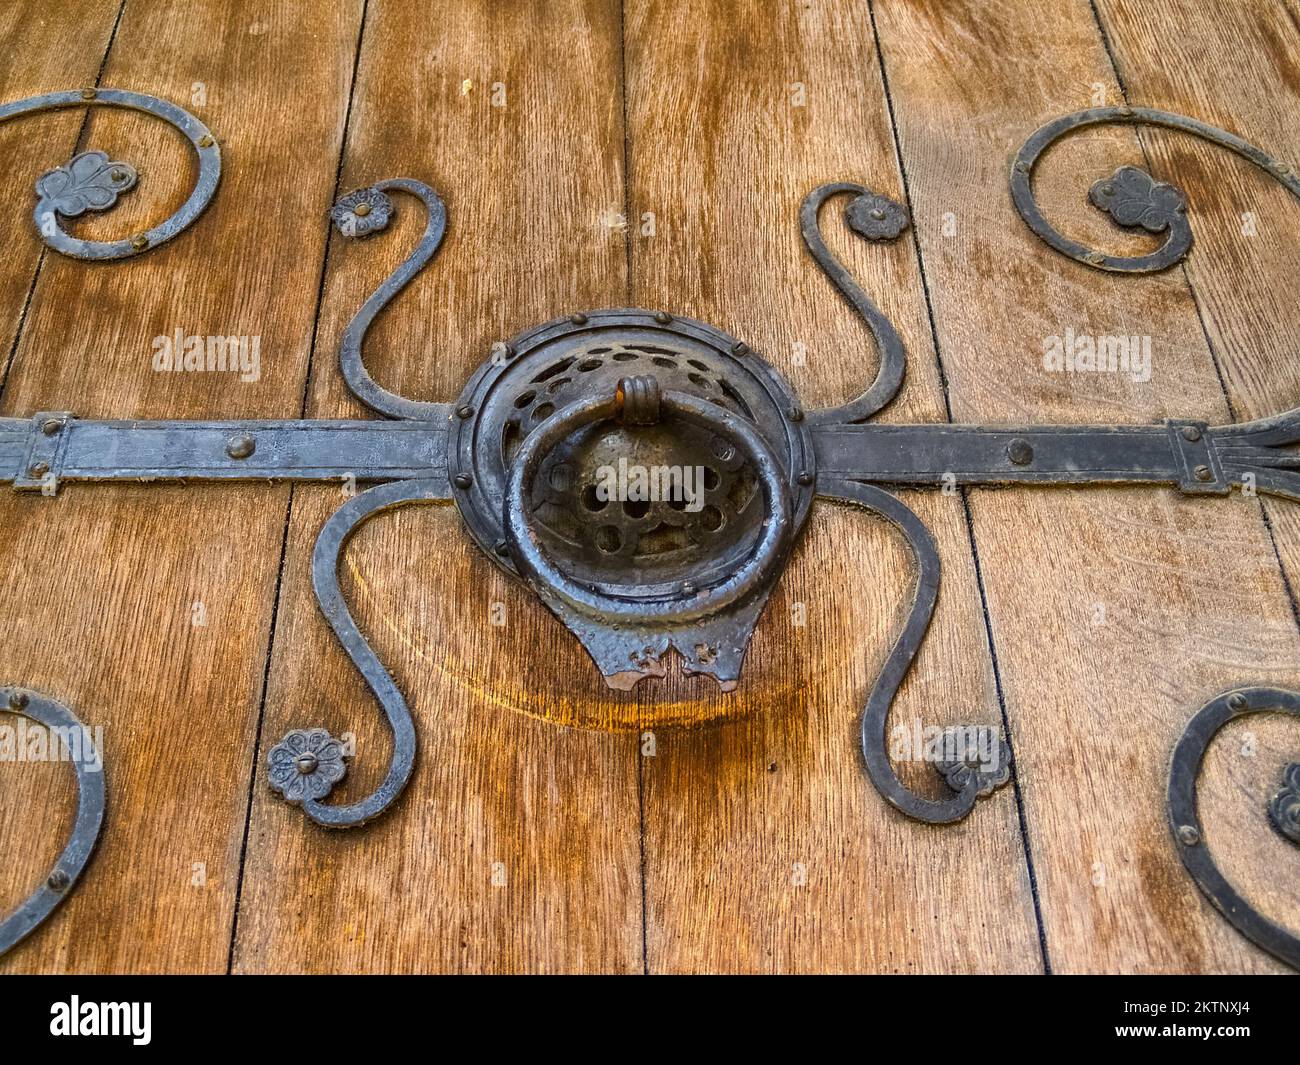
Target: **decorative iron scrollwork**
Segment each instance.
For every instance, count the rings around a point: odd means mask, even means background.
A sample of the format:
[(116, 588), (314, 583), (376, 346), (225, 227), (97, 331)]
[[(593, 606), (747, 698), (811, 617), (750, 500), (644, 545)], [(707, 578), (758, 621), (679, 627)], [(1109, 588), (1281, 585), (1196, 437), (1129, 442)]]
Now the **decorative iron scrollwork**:
[[(908, 817), (936, 824), (958, 821), (1012, 776), (1011, 747), (993, 729), (971, 726), (945, 729), (934, 766), (950, 794), (931, 800), (908, 789), (894, 771), (885, 744), (890, 707), (924, 639), (939, 592), (939, 557), (925, 524), (886, 486), (1141, 483), (1221, 496), (1240, 484), (1300, 500), (1300, 462), (1282, 447), (1300, 441), (1300, 409), (1240, 426), (1174, 419), (1154, 426), (881, 425), (869, 422), (898, 395), (906, 357), (899, 333), (829, 249), (820, 225), (823, 206), (845, 195), (844, 223), (864, 240), (893, 241), (909, 224), (904, 206), (857, 183), (831, 183), (812, 190), (798, 211), (801, 234), (812, 258), (869, 329), (879, 357), (874, 380), (858, 397), (836, 407), (806, 411), (787, 382), (746, 342), (667, 311), (622, 308), (578, 312), (526, 331), (493, 350), (453, 404), (412, 400), (378, 385), (363, 363), (363, 342), (375, 318), (430, 261), (446, 234), (447, 210), (434, 189), (414, 179), (388, 179), (345, 195), (330, 216), (344, 237), (365, 237), (384, 230), (405, 195), (420, 201), (428, 216), (418, 246), (360, 307), (340, 342), (340, 370), (349, 388), (381, 420), (140, 421), (82, 420), (65, 411), (38, 412), (32, 419), (0, 419), (0, 481), (54, 495), (65, 481), (276, 480), (372, 482), (324, 523), (312, 557), (312, 584), (323, 615), (380, 704), (395, 739), (387, 775), (373, 794), (346, 804), (324, 801), (347, 771), (340, 743), (321, 728), (294, 729), (268, 753), (270, 785), (319, 825), (359, 826), (392, 806), (413, 774), (417, 743), (412, 715), (399, 688), (355, 623), (339, 586), (336, 567), (346, 541), (364, 521), (400, 505), (454, 502), (473, 538), (496, 565), (525, 582), (585, 646), (608, 684), (622, 689), (664, 672), (663, 657), (673, 647), (689, 672), (712, 674), (725, 690), (736, 686), (750, 636), (816, 495), (872, 511), (900, 530), (916, 559), (917, 583), (911, 612), (868, 697), (862, 719), (862, 751), (869, 778), (885, 799)], [(1093, 184), (1088, 198), (1119, 225), (1166, 236), (1156, 252), (1112, 257), (1066, 238), (1046, 220), (1033, 197), (1032, 171), (1046, 149), (1072, 131), (1108, 122), (1145, 123), (1192, 133), (1244, 155), (1300, 196), (1300, 183), (1289, 169), (1237, 137), (1184, 116), (1128, 107), (1095, 109), (1057, 119), (1035, 132), (1015, 156), (1011, 198), (1030, 228), (1055, 250), (1095, 268), (1132, 273), (1163, 269), (1184, 258), (1193, 242), (1182, 193), (1131, 166)], [(122, 258), (173, 237), (198, 216), (216, 188), (221, 156), (206, 127), (178, 107), (131, 92), (89, 90), (36, 97), (0, 108), (0, 119), (88, 102), (136, 108), (165, 119), (188, 137), (200, 156), (199, 182), (183, 208), (160, 226), (127, 242), (84, 242), (45, 222), (110, 207), (135, 181), (131, 167), (88, 152), (40, 178), (37, 220), (48, 246), (79, 258)], [(1295, 964), (1294, 937), (1245, 914), (1200, 845), (1192, 773), (1222, 713), (1236, 713), (1235, 695), (1199, 714), (1179, 750), (1169, 792), (1176, 839), (1196, 881), (1248, 936)], [(601, 495), (600, 478), (629, 456), (652, 469), (699, 469), (700, 481), (690, 499)], [(1297, 772), (1293, 765), (1269, 810), (1278, 830), (1295, 839)], [(1259, 689), (1243, 694), (1293, 709), (1300, 696)]]
[[(1204, 756), (1215, 734), (1231, 720), (1262, 712), (1278, 712), (1300, 717), (1300, 693), (1263, 687), (1243, 689), (1221, 695), (1207, 703), (1191, 720), (1175, 747), (1169, 774), (1167, 800), (1170, 829), (1181, 860), (1197, 886), (1221, 914), (1245, 937), (1292, 967), (1300, 970), (1300, 937), (1259, 913), (1224, 877), (1213, 858), (1199, 816), (1197, 800), (1197, 779)], [(1281, 832), (1294, 842), (1297, 807), (1294, 785), (1300, 782), (1299, 766), (1292, 764), (1286, 771), (1286, 786), (1270, 803), (1270, 815)]]
[(93, 260), (123, 259), (158, 246), (176, 237), (199, 217), (215, 193), (221, 174), (221, 150), (209, 128), (182, 107), (146, 94), (113, 89), (89, 88), (38, 95), (0, 106), (0, 121), (53, 110), (84, 106), (108, 106), (140, 111), (162, 119), (182, 134), (194, 150), (198, 163), (198, 177), (193, 191), (177, 211), (158, 225), (128, 238), (112, 241), (88, 241), (73, 237), (62, 228), (60, 218), (74, 218), (89, 210), (103, 211), (112, 207), (120, 194), (133, 188), (138, 176), (130, 164), (110, 161), (102, 151), (90, 151), (77, 155), (65, 165), (46, 172), (37, 182), (38, 200), (33, 214), (39, 236), (51, 249), (74, 258)]
[(1, 709), (37, 723), (46, 730), (45, 740), (50, 758), (70, 761), (75, 769), (78, 791), (77, 808), (71, 833), (53, 868), (42, 883), (0, 925), (0, 954), (5, 953), (33, 931), (67, 898), (92, 856), (102, 825), (105, 806), (105, 792), (102, 754), (85, 726), (66, 706), (44, 695), (22, 688), (0, 689)]

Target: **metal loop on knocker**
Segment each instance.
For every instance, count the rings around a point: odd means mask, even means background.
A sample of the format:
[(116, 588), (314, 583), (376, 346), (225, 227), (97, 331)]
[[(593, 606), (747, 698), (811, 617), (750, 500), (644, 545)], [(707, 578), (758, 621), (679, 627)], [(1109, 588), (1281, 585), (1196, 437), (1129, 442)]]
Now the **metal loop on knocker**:
[[(542, 596), (559, 598), (573, 609), (612, 621), (644, 623), (672, 622), (683, 623), (717, 613), (766, 586), (782, 563), (793, 526), (789, 491), (781, 465), (764, 439), (749, 423), (715, 405), (682, 392), (659, 393), (657, 383), (647, 378), (624, 378), (613, 393), (576, 402), (554, 413), (526, 438), (510, 471), (504, 498), (503, 519), (508, 549), (520, 572)], [(673, 415), (716, 434), (738, 448), (755, 469), (767, 510), (757, 544), (748, 560), (726, 579), (687, 597), (656, 600), (622, 598), (582, 586), (561, 571), (540, 546), (529, 502), (533, 482), (544, 458), (553, 447), (583, 427), (630, 413), (629, 423), (645, 425), (653, 410), (658, 416)]]

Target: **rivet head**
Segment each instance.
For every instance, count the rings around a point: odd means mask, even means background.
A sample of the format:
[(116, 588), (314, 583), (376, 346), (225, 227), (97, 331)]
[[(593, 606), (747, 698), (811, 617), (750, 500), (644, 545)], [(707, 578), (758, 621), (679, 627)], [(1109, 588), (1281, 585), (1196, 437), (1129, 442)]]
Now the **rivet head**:
[(696, 590), (696, 586), (694, 582), (690, 581), (683, 581), (681, 585), (681, 593), (684, 595), (693, 595)]
[(149, 245), (149, 239), (141, 233), (131, 238), (131, 246), (137, 251), (146, 249)]
[(49, 876), (47, 880), (47, 884), (49, 888), (55, 891), (64, 891), (69, 885), (71, 880), (67, 872), (61, 869), (55, 869)]
[(469, 419), (474, 413), (474, 407), (468, 404), (457, 407), (457, 416), (463, 420)]
[(353, 208), (353, 214), (359, 217), (367, 217), (371, 209), (369, 204), (365, 202), (359, 202)]
[(508, 554), (508, 543), (504, 540), (498, 540), (495, 545), (494, 549), (497, 554), (504, 557)]
[(89, 88), (83, 88), (80, 93), (82, 99), (89, 100), (95, 99), (97, 95), (97, 90), (94, 88), (87, 87)]
[(37, 478), (44, 477), (49, 471), (49, 464), (43, 461), (39, 461), (31, 465), (28, 470), (29, 476)]
[(230, 458), (238, 460), (246, 459), (255, 453), (256, 444), (252, 436), (247, 434), (241, 434), (231, 438), (227, 444), (226, 451)]
[(787, 413), (789, 420), (793, 422), (801, 422), (804, 417), (804, 411), (799, 407), (795, 406), (790, 408)]
[(22, 709), (28, 704), (29, 698), (25, 692), (18, 691), (14, 691), (10, 693), (9, 702), (9, 706), (14, 709)]
[(1027, 173), (1029, 169), (1029, 165), (1025, 160), (1016, 161), (1015, 170), (1021, 173)]
[(1085, 256), (1085, 260), (1091, 265), (1098, 266), (1105, 262), (1105, 256), (1098, 252), (1090, 252)]
[(1011, 440), (1007, 447), (1007, 454), (1010, 461), (1015, 465), (1024, 466), (1032, 462), (1034, 455), (1033, 449), (1029, 442), (1021, 437)]
[(1198, 845), (1200, 841), (1200, 834), (1198, 829), (1193, 825), (1185, 824), (1178, 827), (1177, 834), (1180, 843), (1189, 847)]
[(1182, 430), (1182, 435), (1184, 439), (1190, 442), (1196, 442), (1200, 440), (1202, 436), (1201, 430), (1197, 427), (1193, 426), (1185, 426)]
[(199, 147), (204, 148), (212, 147), (215, 143), (214, 138), (209, 134), (203, 134), (197, 142)]
[(1213, 479), (1213, 475), (1209, 466), (1205, 465), (1197, 465), (1194, 469), (1193, 473), (1195, 478), (1200, 481), (1209, 481)]
[(1246, 709), (1247, 705), (1247, 699), (1240, 693), (1234, 693), (1228, 699), (1228, 704), (1229, 708), (1235, 711), (1240, 711)]
[(731, 353), (735, 356), (740, 357), (746, 355), (750, 350), (747, 344), (742, 341), (738, 341), (731, 347)]
[(877, 221), (883, 221), (885, 217), (885, 211), (881, 208), (877, 207), (872, 209), (869, 213), (871, 218)]
[(294, 763), (295, 767), (300, 774), (307, 775), (315, 772), (319, 765), (319, 760), (317, 755), (311, 751), (305, 751), (297, 757)]
[(570, 322), (577, 326), (582, 326), (588, 324), (588, 317), (582, 313), (575, 313), (570, 316)]
[(1102, 185), (1100, 191), (1107, 196), (1111, 196), (1115, 194), (1115, 186), (1108, 182)]
[(664, 311), (659, 311), (654, 314), (654, 320), (660, 324), (669, 324), (672, 320), (672, 316), (668, 313)]
[(466, 490), (470, 488), (472, 484), (472, 478), (469, 474), (463, 473), (455, 475), (454, 482), (455, 486), (462, 490)]
[(814, 474), (808, 471), (805, 471), (798, 474), (797, 479), (797, 483), (802, 486), (809, 486), (813, 484), (815, 480)]
[(42, 431), (45, 435), (50, 436), (56, 435), (62, 428), (64, 423), (61, 419), (55, 418), (49, 418), (44, 420), (41, 426)]

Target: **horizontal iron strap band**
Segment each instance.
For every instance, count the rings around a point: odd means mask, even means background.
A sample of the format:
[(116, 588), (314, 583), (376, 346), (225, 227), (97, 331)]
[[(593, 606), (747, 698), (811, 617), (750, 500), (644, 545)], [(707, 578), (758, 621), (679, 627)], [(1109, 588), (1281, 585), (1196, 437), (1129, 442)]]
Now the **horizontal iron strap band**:
[[(960, 484), (1129, 482), (1176, 484), (1188, 491), (1227, 492), (1209, 430), (1200, 423), (1176, 423), (1153, 426), (1096, 427), (1058, 426), (989, 427), (954, 425), (854, 425), (814, 428), (813, 435), (819, 473), (869, 482), (926, 485)], [(1181, 436), (1184, 428), (1191, 428), (1195, 443)], [(1196, 466), (1205, 466), (1200, 479), (1194, 475)]]
[(62, 412), (43, 412), (30, 420), (0, 419), (0, 481), (13, 481), (16, 487), (39, 488), (51, 476), (57, 481), (246, 480), (372, 480), (446, 477), (447, 422), (350, 420), (148, 421), (77, 420)]

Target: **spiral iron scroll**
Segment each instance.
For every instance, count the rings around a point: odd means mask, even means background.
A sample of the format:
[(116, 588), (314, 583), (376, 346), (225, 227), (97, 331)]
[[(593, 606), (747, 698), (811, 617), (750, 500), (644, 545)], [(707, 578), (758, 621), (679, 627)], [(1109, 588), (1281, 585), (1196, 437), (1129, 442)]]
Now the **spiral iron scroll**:
[[(1278, 712), (1300, 717), (1300, 693), (1260, 687), (1226, 693), (1210, 701), (1192, 718), (1175, 747), (1169, 775), (1167, 798), (1170, 829), (1181, 860), (1201, 892), (1241, 934), (1293, 968), (1300, 969), (1300, 937), (1259, 913), (1224, 877), (1211, 853), (1200, 821), (1197, 798), (1197, 779), (1206, 751), (1220, 729), (1234, 719), (1262, 712)], [(1300, 842), (1296, 819), (1300, 810), (1300, 766), (1293, 764), (1286, 768), (1282, 787), (1272, 798), (1268, 808), (1276, 830), (1293, 843)]]
[(20, 688), (4, 690), (1, 709), (38, 723), (46, 729), (49, 756), (70, 760), (75, 768), (78, 790), (77, 810), (68, 840), (48, 876), (9, 916), (0, 921), (0, 954), (4, 954), (38, 927), (68, 896), (92, 856), (102, 825), (105, 806), (105, 792), (102, 753), (95, 745), (88, 730), (66, 706), (36, 692)]
[(112, 260), (130, 257), (174, 239), (198, 218), (214, 196), (221, 174), (221, 149), (208, 127), (183, 108), (151, 95), (122, 90), (87, 88), (32, 96), (0, 106), (0, 121), (38, 113), (81, 106), (108, 106), (139, 111), (162, 119), (185, 137), (197, 156), (198, 174), (195, 187), (182, 205), (166, 220), (131, 237), (110, 241), (94, 241), (75, 238), (62, 227), (61, 219), (78, 217), (87, 211), (104, 211), (115, 205), (118, 196), (134, 187), (138, 174), (130, 164), (110, 160), (105, 153), (93, 150), (76, 155), (68, 163), (42, 174), (36, 184), (38, 200), (33, 212), (38, 235), (47, 246), (64, 255), (82, 260)]

